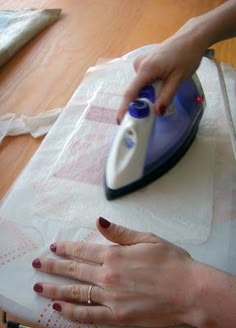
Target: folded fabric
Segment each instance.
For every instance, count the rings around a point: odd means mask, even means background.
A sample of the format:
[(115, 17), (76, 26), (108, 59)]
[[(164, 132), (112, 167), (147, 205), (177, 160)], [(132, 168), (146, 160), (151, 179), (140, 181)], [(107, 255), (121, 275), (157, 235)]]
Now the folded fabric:
[(9, 10), (1, 10), (0, 13), (0, 67), (4, 65), (15, 53), (31, 39), (39, 33), (46, 27), (55, 22), (59, 17), (62, 9), (44, 9), (42, 10), (30, 9), (27, 10), (21, 10), (17, 11)]

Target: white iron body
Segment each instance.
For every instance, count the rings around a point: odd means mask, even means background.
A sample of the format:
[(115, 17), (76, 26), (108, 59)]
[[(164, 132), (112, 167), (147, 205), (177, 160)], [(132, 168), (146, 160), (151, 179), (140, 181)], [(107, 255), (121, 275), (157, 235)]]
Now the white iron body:
[(142, 176), (146, 155), (146, 149), (147, 149), (155, 115), (153, 108), (153, 104), (147, 99), (140, 98), (140, 100), (144, 100), (149, 104), (150, 114), (147, 118), (139, 119), (133, 117), (129, 115), (125, 115), (120, 128), (117, 134), (112, 147), (106, 169), (107, 183), (108, 187), (112, 189), (118, 189), (137, 180)]

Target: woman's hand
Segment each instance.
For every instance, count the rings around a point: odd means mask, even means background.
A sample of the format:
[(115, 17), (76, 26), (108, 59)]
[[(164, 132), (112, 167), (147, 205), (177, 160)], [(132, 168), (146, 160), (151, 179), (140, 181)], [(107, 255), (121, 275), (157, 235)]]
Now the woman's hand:
[(137, 58), (133, 65), (137, 74), (125, 93), (123, 102), (117, 116), (117, 123), (121, 121), (128, 107), (128, 104), (136, 98), (140, 90), (147, 84), (159, 79), (164, 82), (157, 101), (155, 105), (155, 112), (160, 115), (164, 114), (167, 106), (171, 103), (172, 99), (176, 92), (180, 83), (189, 77), (195, 72), (206, 49), (213, 44), (222, 40), (236, 36), (236, 0), (228, 0), (218, 7), (197, 17), (191, 19), (185, 24), (172, 36), (160, 44), (155, 49), (145, 56)]
[(134, 68), (137, 74), (125, 93), (123, 101), (117, 116), (117, 121), (120, 122), (128, 108), (128, 104), (136, 98), (139, 92), (144, 86), (157, 80), (162, 80), (163, 83), (157, 100), (155, 104), (155, 112), (159, 115), (164, 115), (166, 108), (171, 102), (179, 86), (182, 82), (193, 74), (199, 65), (202, 57), (208, 45), (207, 34), (203, 39), (199, 32), (198, 34), (199, 27), (196, 29), (194, 20), (191, 20), (186, 24), (174, 35), (158, 45), (157, 47), (148, 54), (137, 58), (134, 63)]
[[(40, 282), (33, 287), (38, 294), (48, 298), (54, 299), (53, 308), (69, 319), (85, 323), (148, 327), (152, 326), (165, 327), (185, 323), (185, 316), (192, 311), (195, 301), (196, 286), (195, 271), (197, 264), (186, 251), (152, 234), (137, 232), (111, 223), (101, 217), (97, 222), (97, 228), (107, 239), (119, 245), (112, 244), (108, 246), (90, 243), (62, 241), (52, 245), (50, 249), (62, 258), (56, 259), (44, 258), (33, 260), (33, 267), (41, 271), (51, 274), (71, 278), (75, 280), (74, 284), (62, 286)], [(87, 303), (90, 298), (93, 304)], [(81, 281), (87, 283), (87, 285), (79, 283)]]

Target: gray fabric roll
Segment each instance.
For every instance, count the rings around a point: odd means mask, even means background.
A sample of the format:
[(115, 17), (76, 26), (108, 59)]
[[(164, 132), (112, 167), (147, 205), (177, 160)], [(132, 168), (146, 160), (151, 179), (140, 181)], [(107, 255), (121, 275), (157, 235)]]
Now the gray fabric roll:
[(54, 22), (60, 17), (61, 9), (45, 9), (41, 10), (31, 9), (27, 9), (25, 10), (20, 10), (16, 11), (10, 10), (1, 10), (0, 13), (0, 67), (4, 65), (13, 55), (31, 39), (45, 28)]

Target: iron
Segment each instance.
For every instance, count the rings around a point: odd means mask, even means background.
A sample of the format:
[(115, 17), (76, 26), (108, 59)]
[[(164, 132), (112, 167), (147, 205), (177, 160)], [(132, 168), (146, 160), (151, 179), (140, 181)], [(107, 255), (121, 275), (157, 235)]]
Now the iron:
[(173, 167), (183, 156), (191, 145), (197, 133), (198, 128), (205, 106), (204, 94), (199, 79), (195, 73), (191, 78), (184, 82), (179, 88), (174, 98), (172, 103), (168, 108), (165, 115), (161, 117), (154, 114), (154, 103), (158, 96), (161, 85), (160, 81), (151, 84), (142, 89), (137, 99), (129, 104), (127, 112), (117, 132), (109, 154), (105, 170), (105, 194), (107, 199), (111, 200), (122, 196), (145, 186), (157, 179)]

